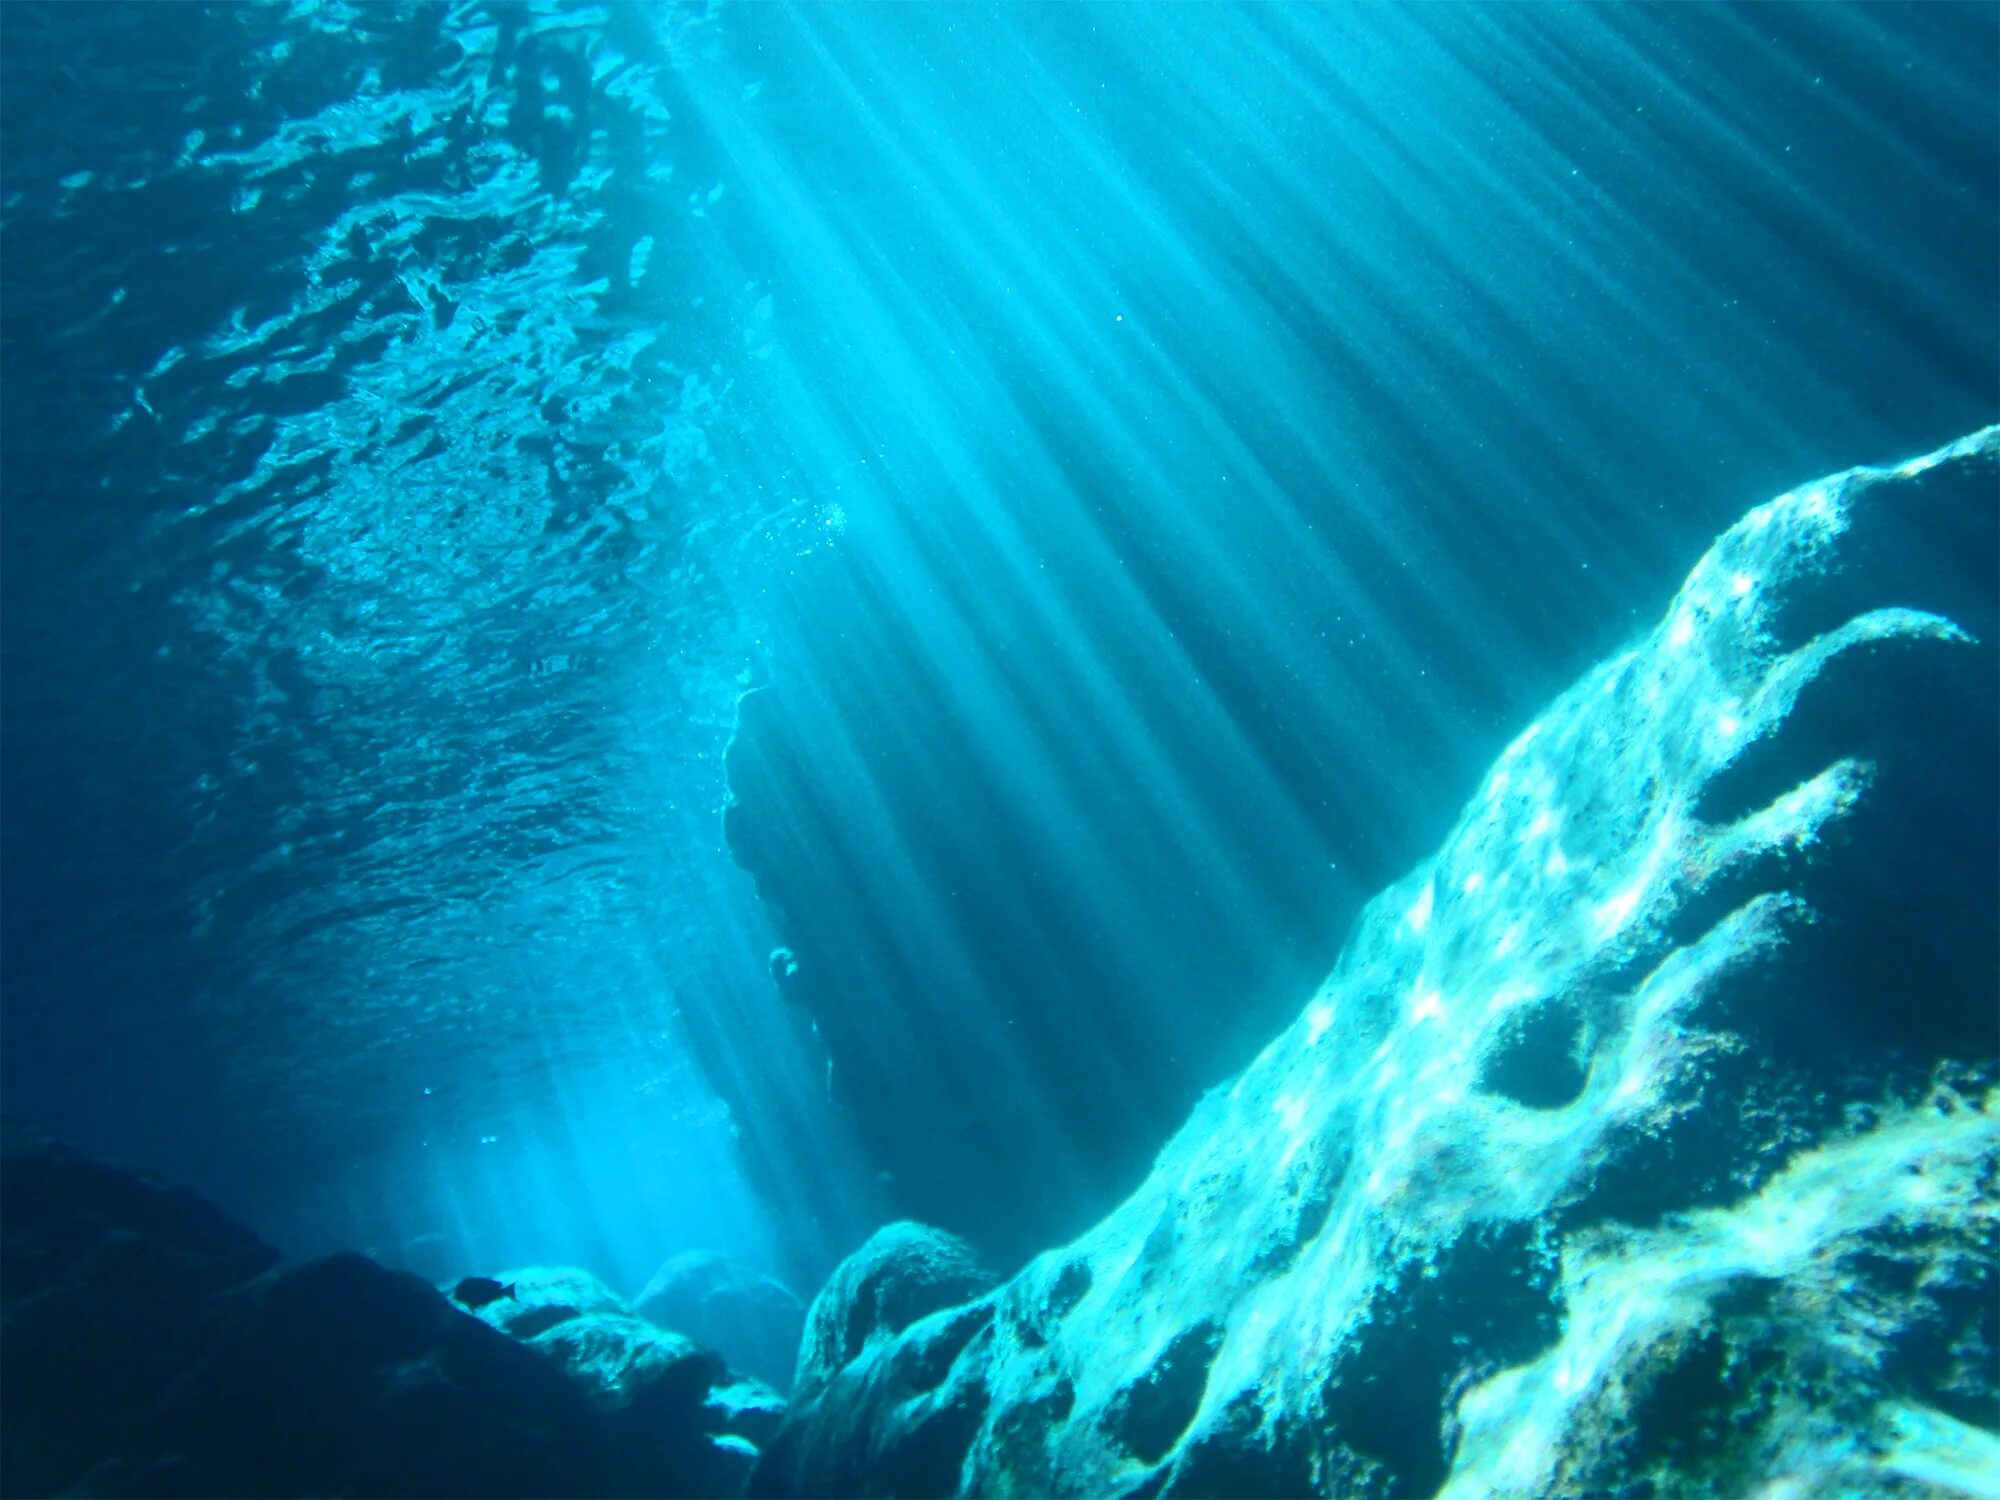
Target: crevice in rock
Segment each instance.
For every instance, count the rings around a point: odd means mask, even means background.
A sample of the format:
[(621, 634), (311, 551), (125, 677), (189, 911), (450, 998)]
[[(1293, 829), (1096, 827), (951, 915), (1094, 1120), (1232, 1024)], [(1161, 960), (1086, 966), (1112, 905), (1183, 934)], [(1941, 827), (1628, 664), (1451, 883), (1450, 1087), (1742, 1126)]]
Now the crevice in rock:
[(1204, 1322), (1177, 1334), (1146, 1374), (1115, 1396), (1106, 1413), (1106, 1425), (1112, 1435), (1139, 1459), (1150, 1464), (1159, 1462), (1180, 1439), (1200, 1407), (1210, 1367), (1221, 1342), (1222, 1330), (1217, 1324)]

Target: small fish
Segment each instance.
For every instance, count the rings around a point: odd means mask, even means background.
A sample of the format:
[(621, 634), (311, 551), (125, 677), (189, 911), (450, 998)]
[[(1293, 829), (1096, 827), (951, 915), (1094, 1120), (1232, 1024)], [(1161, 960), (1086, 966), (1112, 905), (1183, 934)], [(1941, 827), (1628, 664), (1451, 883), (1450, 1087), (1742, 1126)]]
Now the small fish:
[(477, 1311), (503, 1298), (516, 1300), (516, 1284), (502, 1284), (492, 1278), (475, 1276), (462, 1279), (452, 1291), (451, 1298), (470, 1310)]

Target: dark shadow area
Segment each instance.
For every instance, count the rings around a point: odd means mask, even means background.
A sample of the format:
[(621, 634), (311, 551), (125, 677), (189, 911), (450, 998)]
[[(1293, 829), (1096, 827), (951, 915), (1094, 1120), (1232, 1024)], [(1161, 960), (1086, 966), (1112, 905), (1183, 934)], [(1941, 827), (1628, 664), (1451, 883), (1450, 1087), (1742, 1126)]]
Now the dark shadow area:
[(1572, 1102), (1581, 1092), (1587, 1077), (1578, 1049), (1582, 1018), (1577, 1006), (1558, 998), (1536, 1006), (1513, 1020), (1483, 1065), (1479, 1086), (1530, 1108), (1555, 1109)]
[(1442, 1423), (1448, 1397), (1468, 1375), (1496, 1370), (1531, 1356), (1556, 1336), (1560, 1313), (1553, 1294), (1554, 1270), (1537, 1254), (1529, 1226), (1510, 1226), (1464, 1237), (1429, 1267), (1412, 1267), (1401, 1285), (1383, 1289), (1357, 1346), (1344, 1356), (1322, 1399), (1327, 1426), (1356, 1457), (1369, 1478), (1368, 1493), (1389, 1496), (1429, 1495), (1443, 1483), (1451, 1460)]

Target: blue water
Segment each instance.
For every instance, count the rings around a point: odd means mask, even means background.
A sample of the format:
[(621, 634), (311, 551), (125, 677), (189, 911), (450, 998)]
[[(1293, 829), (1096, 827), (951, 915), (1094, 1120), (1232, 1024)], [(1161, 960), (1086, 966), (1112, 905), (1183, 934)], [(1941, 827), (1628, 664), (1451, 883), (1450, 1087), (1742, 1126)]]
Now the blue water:
[[(1651, 620), (1707, 540), (1758, 501), (1817, 474), (1924, 451), (2000, 412), (2000, 13), (1991, 6), (916, 7), (362, 6), (297, 2), (246, 9), (20, 3), (0, 11), (0, 530), (3, 1105), (96, 1152), (195, 1184), (292, 1250), (355, 1246), (437, 1278), (527, 1261), (586, 1264), (629, 1292), (677, 1250), (719, 1248), (808, 1289), (877, 1223), (906, 1214), (964, 1232), (1007, 1264), (1111, 1208), (1194, 1101), (1298, 1013), (1361, 903), (1432, 849), (1485, 766), (1552, 694)], [(1923, 599), (1992, 639), (1990, 525), (1913, 568)], [(1992, 875), (1992, 780), (1955, 808), (1936, 863)], [(1961, 683), (1941, 722), (1977, 767), (1991, 737), (1991, 692)], [(1989, 983), (1992, 911), (1970, 911), (1951, 961)]]

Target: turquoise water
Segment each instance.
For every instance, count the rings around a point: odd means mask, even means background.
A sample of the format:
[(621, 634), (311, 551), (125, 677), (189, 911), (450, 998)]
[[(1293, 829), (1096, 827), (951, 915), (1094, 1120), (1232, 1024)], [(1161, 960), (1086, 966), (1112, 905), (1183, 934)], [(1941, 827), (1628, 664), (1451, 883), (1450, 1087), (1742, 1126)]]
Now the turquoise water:
[[(1993, 7), (363, 7), (301, 3), (243, 10), (17, 4), (0, 13), (4, 787), (4, 1105), (106, 1156), (171, 1172), (299, 1251), (354, 1245), (437, 1278), (528, 1260), (585, 1263), (630, 1292), (677, 1250), (720, 1248), (808, 1289), (877, 1223), (908, 1215), (966, 1233), (1005, 1265), (1083, 1228), (1121, 1199), (1189, 1108), (1299, 1013), (1363, 902), (1433, 850), (1487, 765), (1555, 693), (1650, 623), (1708, 540), (1756, 503), (1814, 475), (1912, 455), (1990, 422), (2000, 404), (2000, 158)], [(1992, 990), (1991, 675), (1944, 679), (1925, 735), (1968, 791), (1893, 864), (1824, 894), (1834, 907), (1924, 938), (1932, 978), (1966, 1003)], [(1896, 540), (1914, 598), (1995, 639), (1990, 519)], [(1922, 918), (1872, 915), (1923, 878)]]

